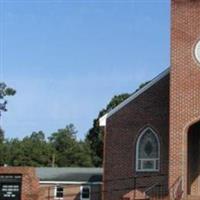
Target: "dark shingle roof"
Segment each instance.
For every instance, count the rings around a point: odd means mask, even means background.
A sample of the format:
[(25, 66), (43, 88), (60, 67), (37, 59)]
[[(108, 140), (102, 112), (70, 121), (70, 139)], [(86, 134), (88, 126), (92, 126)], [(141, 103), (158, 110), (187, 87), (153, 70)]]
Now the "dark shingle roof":
[(102, 180), (102, 175), (103, 171), (102, 168), (36, 168), (36, 172), (38, 177), (40, 180), (41, 181), (60, 181), (79, 182), (101, 182)]

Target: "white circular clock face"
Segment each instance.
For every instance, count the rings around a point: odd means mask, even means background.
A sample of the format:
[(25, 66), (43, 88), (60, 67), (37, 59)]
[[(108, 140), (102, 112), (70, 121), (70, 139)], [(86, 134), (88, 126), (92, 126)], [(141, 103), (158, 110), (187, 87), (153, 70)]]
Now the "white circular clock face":
[(200, 64), (200, 41), (196, 44), (195, 49), (195, 57)]

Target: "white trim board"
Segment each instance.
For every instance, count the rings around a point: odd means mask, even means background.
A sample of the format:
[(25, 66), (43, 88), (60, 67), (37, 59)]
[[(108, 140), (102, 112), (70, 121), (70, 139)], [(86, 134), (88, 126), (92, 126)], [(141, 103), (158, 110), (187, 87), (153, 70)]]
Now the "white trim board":
[(103, 183), (101, 182), (83, 182), (69, 181), (41, 181), (38, 183), (43, 184), (59, 184), (57, 185), (61, 184), (65, 184), (68, 185), (66, 184), (71, 185), (69, 184), (74, 185), (80, 185), (84, 184), (93, 185), (98, 185)]
[(136, 98), (141, 94), (143, 93), (159, 81), (167, 75), (169, 74), (170, 70), (170, 68), (168, 68), (165, 70), (153, 79), (147, 84), (142, 88), (136, 92), (134, 93), (128, 98), (113, 109), (109, 112), (103, 116), (99, 119), (99, 125), (102, 127), (106, 126), (106, 123), (107, 119), (117, 112), (129, 103)]

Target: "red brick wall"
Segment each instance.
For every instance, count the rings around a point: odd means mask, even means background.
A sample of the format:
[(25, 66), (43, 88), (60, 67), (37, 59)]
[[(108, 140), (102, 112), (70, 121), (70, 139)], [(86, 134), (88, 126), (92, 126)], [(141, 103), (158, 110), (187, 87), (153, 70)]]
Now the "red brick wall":
[[(159, 137), (161, 144), (161, 167), (159, 173), (137, 173), (137, 176), (167, 174), (168, 172), (168, 144), (169, 122), (169, 74), (123, 108), (109, 118), (107, 120), (107, 124), (105, 132), (104, 163), (104, 186), (103, 191), (104, 200), (119, 200), (123, 196), (127, 194), (132, 196), (131, 192), (134, 185), (134, 181), (133, 176), (136, 175), (135, 170), (135, 158), (136, 142), (137, 138), (143, 129), (148, 125), (156, 131)], [(147, 186), (151, 185), (160, 179), (160, 177), (154, 177), (150, 179), (137, 179), (136, 181), (138, 186), (141, 185)]]
[(21, 200), (39, 200), (39, 181), (36, 175), (35, 170), (34, 168), (26, 167), (0, 167), (0, 174), (18, 174), (22, 175), (22, 187), (21, 194), (22, 192)]
[(193, 55), (194, 47), (196, 43), (200, 38), (200, 0), (172, 0), (172, 16), (171, 39), (171, 62), (172, 64), (170, 86), (170, 158), (169, 173), (170, 175), (169, 180), (170, 186), (174, 183), (177, 178), (181, 176), (183, 177), (184, 191), (186, 191), (187, 183), (187, 177), (186, 179), (187, 171), (187, 131), (189, 126), (200, 119), (200, 66), (194, 58)]
[[(6, 174), (4, 175), (10, 174), (14, 175), (12, 174), (22, 175), (22, 187), (21, 191), (22, 197), (21, 195), (21, 200), (54, 200), (54, 189), (56, 185), (40, 184), (39, 181), (38, 177), (36, 176), (36, 172), (35, 168), (27, 167), (0, 167), (0, 174)], [(80, 200), (80, 186), (82, 185), (76, 185), (70, 184), (72, 185), (66, 184), (68, 185), (63, 185), (65, 198), (62, 199), (65, 200)], [(91, 200), (101, 200), (101, 184), (93, 184), (95, 185), (91, 185)]]
[[(63, 200), (80, 200), (80, 190), (81, 184), (79, 185), (67, 184), (63, 184), (62, 186), (64, 189), (64, 196)], [(54, 194), (55, 187), (56, 185), (41, 184), (40, 187), (43, 192), (43, 200), (53, 200), (55, 199)], [(101, 186), (100, 184), (90, 185), (91, 189), (91, 200), (101, 200)]]

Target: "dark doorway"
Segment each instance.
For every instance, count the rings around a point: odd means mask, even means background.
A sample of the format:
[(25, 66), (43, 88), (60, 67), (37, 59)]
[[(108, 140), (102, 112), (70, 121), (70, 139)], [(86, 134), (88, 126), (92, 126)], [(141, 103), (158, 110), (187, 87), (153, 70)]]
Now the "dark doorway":
[(21, 175), (13, 175), (7, 174), (9, 175), (2, 174), (4, 175), (0, 175), (0, 200), (21, 200), (21, 179), (22, 179)]
[(188, 194), (191, 195), (200, 195), (200, 122), (198, 122), (190, 127), (189, 129), (188, 136), (188, 175), (187, 173), (188, 179)]

